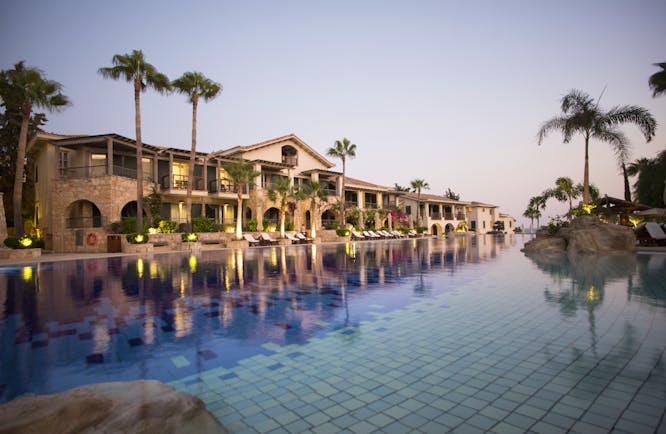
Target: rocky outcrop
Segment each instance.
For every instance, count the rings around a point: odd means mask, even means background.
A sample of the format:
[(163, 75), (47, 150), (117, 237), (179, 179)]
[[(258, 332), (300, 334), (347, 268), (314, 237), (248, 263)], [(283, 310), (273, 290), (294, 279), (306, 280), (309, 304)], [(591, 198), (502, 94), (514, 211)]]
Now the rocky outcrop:
[(596, 216), (581, 216), (574, 219), (568, 227), (564, 227), (554, 234), (549, 234), (542, 232), (537, 233), (537, 237), (525, 244), (523, 251), (527, 253), (536, 252), (551, 253), (564, 252), (572, 254), (583, 253), (621, 253), (634, 252), (636, 247), (636, 238), (632, 229), (619, 225), (602, 223)]
[(185, 393), (176, 391), (171, 387), (154, 380), (108, 383), (97, 384), (70, 390), (60, 394), (26, 397), (15, 400), (0, 406), (0, 433), (39, 433), (43, 432), (72, 433), (166, 433), (223, 433), (227, 432), (207, 410), (201, 400)]

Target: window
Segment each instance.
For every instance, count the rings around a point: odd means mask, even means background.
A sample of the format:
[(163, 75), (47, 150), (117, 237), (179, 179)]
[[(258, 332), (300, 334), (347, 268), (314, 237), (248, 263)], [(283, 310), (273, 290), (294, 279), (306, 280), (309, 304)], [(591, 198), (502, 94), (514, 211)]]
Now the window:
[(484, 223), (482, 225), (484, 230), (486, 227), (486, 222), (485, 220), (481, 223)]
[(65, 151), (60, 151), (58, 155), (58, 168), (59, 174), (61, 177), (66, 175), (69, 167), (69, 152)]
[(406, 210), (406, 214), (410, 215), (412, 214), (411, 211), (411, 206), (406, 206), (405, 209)]
[(152, 160), (148, 158), (142, 158), (142, 166), (143, 178), (148, 180), (152, 180)]

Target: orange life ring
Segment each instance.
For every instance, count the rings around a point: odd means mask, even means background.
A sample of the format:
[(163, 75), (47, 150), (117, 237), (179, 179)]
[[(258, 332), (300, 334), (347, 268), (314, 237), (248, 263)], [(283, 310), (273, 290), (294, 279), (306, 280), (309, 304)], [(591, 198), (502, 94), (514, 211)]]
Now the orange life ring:
[(90, 245), (95, 245), (97, 242), (97, 235), (95, 232), (91, 232), (87, 235), (86, 240), (87, 244)]

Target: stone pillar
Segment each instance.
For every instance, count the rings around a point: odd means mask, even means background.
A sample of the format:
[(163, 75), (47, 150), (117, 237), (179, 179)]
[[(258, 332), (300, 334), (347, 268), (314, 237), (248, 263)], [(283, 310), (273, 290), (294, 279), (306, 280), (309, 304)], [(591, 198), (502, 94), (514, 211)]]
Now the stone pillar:
[(107, 147), (107, 175), (113, 175), (113, 142), (112, 138), (108, 137), (106, 141)]
[(167, 189), (170, 190), (172, 189), (174, 185), (173, 174), (173, 153), (169, 151), (169, 160), (168, 185)]
[(254, 167), (254, 171), (260, 173), (260, 175), (254, 178), (254, 183), (255, 189), (261, 189), (262, 187), (262, 179), (261, 168), (262, 170), (261, 164), (255, 164)]
[[(7, 229), (5, 212), (4, 207), (3, 194), (4, 193), (0, 192), (0, 241), (4, 241), (7, 237), (8, 235)], [(2, 246), (5, 244), (1, 245)]]

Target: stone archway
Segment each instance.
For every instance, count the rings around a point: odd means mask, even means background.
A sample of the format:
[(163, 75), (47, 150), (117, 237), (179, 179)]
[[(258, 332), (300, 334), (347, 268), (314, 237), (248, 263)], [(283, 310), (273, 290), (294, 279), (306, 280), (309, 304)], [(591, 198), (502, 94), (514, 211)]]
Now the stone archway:
[(102, 227), (102, 215), (100, 209), (93, 202), (86, 200), (76, 200), (66, 207), (65, 216), (65, 228), (73, 229), (74, 228), (93, 228)]
[(436, 236), (440, 236), (442, 233), (442, 228), (440, 224), (436, 223), (431, 226), (431, 231), (432, 235)]
[(444, 228), (446, 234), (447, 234), (454, 231), (455, 230), (454, 226), (450, 223), (448, 223), (447, 225), (446, 223), (445, 230)]
[(269, 232), (277, 230), (280, 224), (280, 213), (278, 209), (274, 207), (271, 207), (266, 210), (263, 215), (263, 229)]

